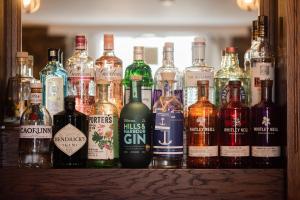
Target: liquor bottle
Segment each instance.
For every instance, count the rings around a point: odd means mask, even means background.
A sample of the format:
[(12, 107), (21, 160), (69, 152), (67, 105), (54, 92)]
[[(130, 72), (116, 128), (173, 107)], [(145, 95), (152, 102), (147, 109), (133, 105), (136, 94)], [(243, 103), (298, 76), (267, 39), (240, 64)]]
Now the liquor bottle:
[(164, 87), (162, 79), (161, 73), (166, 72), (173, 72), (175, 73), (174, 92), (175, 96), (179, 99), (182, 104), (183, 102), (183, 78), (182, 74), (179, 70), (179, 69), (174, 66), (174, 47), (173, 43), (167, 42), (164, 44), (163, 51), (163, 65), (156, 72), (154, 78), (154, 84), (153, 101), (152, 99), (153, 104), (158, 100), (162, 94), (162, 91)]
[(224, 67), (225, 67), (227, 58), (226, 55), (226, 50), (224, 49), (222, 49), (221, 54), (221, 58), (220, 69)]
[(95, 109), (93, 113), (89, 117), (89, 124), (88, 147), (88, 167), (94, 167), (98, 168), (107, 167), (113, 167), (118, 165), (119, 153), (119, 144), (118, 121), (118, 111), (115, 105), (108, 101), (108, 88), (111, 82), (105, 81), (99, 81), (97, 84), (98, 94), (99, 94), (97, 102), (95, 104)]
[(144, 47), (139, 46), (135, 46), (134, 49), (134, 62), (126, 68), (125, 73), (125, 77), (123, 81), (125, 88), (125, 98), (124, 102), (126, 105), (129, 101), (130, 95), (130, 84), (131, 80), (130, 79), (131, 75), (141, 75), (142, 77), (142, 86), (141, 90), (142, 100), (143, 103), (148, 106), (149, 109), (152, 109), (152, 102), (151, 104), (152, 98), (152, 91), (153, 81), (151, 69), (144, 61)]
[(32, 76), (32, 81), (31, 82), (37, 81), (33, 76), (33, 71), (34, 61), (34, 57), (32, 55), (28, 55), (27, 61), (28, 69), (28, 74), (31, 78)]
[(186, 68), (184, 72), (184, 107), (185, 115), (186, 117), (188, 113), (188, 107), (193, 104), (197, 101), (197, 91), (198, 93), (197, 84), (197, 80), (209, 80), (209, 87), (210, 85), (209, 92), (209, 98), (211, 102), (214, 102), (214, 91), (213, 93), (214, 86), (213, 88), (214, 69), (206, 64), (205, 61), (205, 47), (206, 43), (204, 39), (197, 37), (192, 44), (192, 62), (193, 66), (189, 67)]
[(275, 101), (275, 59), (272, 53), (270, 45), (269, 45), (267, 36), (268, 30), (268, 16), (258, 16), (258, 32), (257, 43), (254, 47), (251, 54), (251, 106), (255, 105), (260, 102), (261, 96), (261, 91), (260, 81), (268, 79), (273, 81), (272, 96), (272, 101)]
[(120, 145), (120, 159), (122, 167), (129, 168), (147, 168), (151, 160), (151, 148), (150, 144), (151, 136), (152, 118), (152, 114), (150, 110), (146, 105), (142, 103), (141, 98), (141, 86), (142, 76), (137, 75), (133, 75), (131, 78), (130, 102), (124, 106), (121, 112), (120, 117), (119, 127)]
[(226, 62), (225, 66), (223, 68), (219, 69), (215, 75), (214, 82), (215, 89), (216, 107), (220, 107), (225, 104), (229, 101), (229, 91), (228, 82), (231, 81), (237, 80), (241, 82), (241, 92), (240, 90), (242, 104), (243, 103), (249, 106), (250, 102), (250, 79), (248, 75), (239, 67), (239, 64), (237, 52), (237, 48), (233, 47), (227, 47), (225, 50)]
[(88, 127), (88, 119), (86, 115), (75, 110), (76, 97), (71, 96), (67, 96), (64, 100), (64, 108), (65, 110), (54, 115), (53, 124), (53, 139), (54, 143), (53, 154), (53, 167), (58, 168), (81, 168), (86, 167), (88, 145), (87, 141)]
[(279, 124), (280, 124), (278, 112), (278, 108), (272, 101), (272, 80), (261, 80), (261, 102), (258, 104), (252, 107), (251, 113), (252, 115), (252, 147), (251, 147), (253, 166), (260, 168), (268, 168), (281, 167), (281, 142), (282, 140), (280, 132)]
[(198, 100), (194, 105), (189, 106), (188, 117), (188, 124), (186, 129), (187, 133), (188, 143), (188, 153), (187, 166), (190, 168), (218, 168), (218, 141), (217, 128), (218, 114), (217, 109), (209, 100), (209, 80), (197, 80), (198, 90)]
[(256, 46), (258, 44), (257, 40), (258, 26), (257, 22), (259, 21), (256, 20), (252, 21), (252, 28), (251, 41), (251, 45), (249, 49), (245, 52), (244, 57), (244, 70), (249, 76), (250, 78), (251, 61), (251, 55), (253, 50)]
[(61, 64), (59, 63), (58, 56), (58, 52), (59, 53), (58, 49), (49, 48), (48, 51), (48, 62), (46, 66), (40, 71), (40, 78), (42, 82), (43, 90), (43, 104), (49, 112), (53, 119), (53, 115), (64, 110), (64, 98), (67, 94), (67, 72), (63, 69)]
[(95, 102), (95, 73), (94, 62), (92, 58), (88, 56), (87, 47), (87, 38), (83, 35), (77, 35), (75, 39), (75, 51), (73, 55), (66, 61), (66, 70), (68, 74), (68, 90), (67, 92), (68, 96), (75, 96), (76, 104), (76, 110), (85, 114), (88, 115), (93, 111), (93, 106)]
[(241, 93), (240, 95), (241, 81), (229, 81), (230, 99), (228, 103), (222, 106), (220, 110), (220, 160), (222, 168), (242, 168), (249, 167), (250, 146), (249, 129), (249, 117), (250, 111), (248, 107), (241, 102)]
[(114, 104), (117, 108), (119, 113), (120, 113), (123, 105), (123, 94), (122, 79), (123, 71), (122, 64), (122, 60), (115, 56), (114, 49), (114, 36), (111, 34), (104, 34), (104, 52), (102, 56), (96, 60), (95, 65), (96, 63), (96, 81), (103, 80), (109, 81), (110, 85), (108, 91), (108, 101)]
[(154, 105), (153, 108), (155, 123), (153, 139), (153, 168), (181, 168), (183, 163), (183, 130), (184, 126), (183, 105), (174, 94), (173, 89), (174, 81), (176, 73), (172, 72), (167, 72), (165, 71), (160, 74), (164, 85), (163, 94), (159, 99)]
[(22, 115), (20, 122), (19, 148), (19, 167), (38, 168), (50, 168), (52, 164), (51, 163), (51, 151), (50, 147), (52, 138), (52, 123), (50, 115), (46, 108), (42, 106), (42, 87), (40, 82), (30, 83), (31, 89), (30, 102), (30, 106), (26, 109)]

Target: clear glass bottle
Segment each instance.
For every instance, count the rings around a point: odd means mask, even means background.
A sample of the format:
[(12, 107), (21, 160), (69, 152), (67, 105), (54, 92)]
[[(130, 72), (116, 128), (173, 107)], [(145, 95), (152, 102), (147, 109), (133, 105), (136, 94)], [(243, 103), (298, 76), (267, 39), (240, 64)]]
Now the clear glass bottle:
[(40, 82), (30, 83), (31, 89), (30, 105), (22, 115), (20, 122), (19, 148), (19, 167), (38, 168), (50, 168), (52, 165), (51, 155), (51, 151), (50, 147), (52, 139), (52, 124), (51, 117), (49, 113), (46, 108), (42, 106), (42, 87)]
[(255, 20), (253, 21), (252, 22), (252, 28), (251, 41), (251, 45), (249, 49), (245, 52), (244, 57), (244, 69), (245, 73), (247, 73), (250, 78), (251, 61), (251, 55), (253, 50), (257, 44), (258, 26), (258, 22), (259, 21)]
[(260, 102), (261, 96), (261, 90), (260, 81), (269, 79), (273, 81), (272, 95), (272, 101), (275, 102), (275, 59), (268, 41), (268, 16), (258, 16), (258, 31), (257, 44), (253, 48), (251, 55), (251, 73), (250, 71), (251, 77), (251, 106), (255, 105)]
[(175, 96), (183, 103), (183, 78), (182, 74), (179, 70), (179, 69), (174, 66), (174, 44), (170, 42), (166, 42), (164, 45), (163, 52), (163, 65), (156, 72), (154, 78), (154, 87), (153, 98), (152, 102), (153, 104), (159, 99), (162, 94), (163, 89), (164, 87), (164, 83), (162, 79), (161, 73), (168, 72), (173, 72), (175, 73), (174, 92)]
[(134, 62), (126, 68), (125, 72), (125, 76), (123, 82), (123, 83), (125, 87), (125, 98), (124, 102), (126, 105), (129, 101), (130, 95), (130, 84), (131, 82), (130, 77), (133, 75), (140, 75), (143, 77), (142, 80), (142, 86), (141, 90), (142, 94), (142, 102), (146, 105), (147, 105), (149, 109), (152, 109), (152, 91), (153, 81), (151, 69), (144, 61), (144, 47), (139, 46), (135, 46), (134, 49), (134, 59), (133, 57)]
[(158, 101), (156, 101), (153, 107), (154, 119), (155, 124), (153, 138), (153, 168), (181, 168), (183, 164), (183, 131), (184, 125), (183, 106), (182, 104), (175, 95), (173, 87), (176, 74), (175, 72), (167, 72), (165, 71), (160, 74), (162, 79), (162, 83), (164, 86), (163, 93), (160, 97)]
[(63, 69), (61, 64), (59, 62), (59, 50), (57, 49), (49, 48), (48, 51), (48, 62), (46, 66), (40, 71), (40, 78), (42, 83), (43, 89), (43, 104), (49, 112), (53, 119), (53, 115), (64, 110), (64, 98), (67, 94), (67, 72)]
[(211, 102), (214, 102), (214, 91), (213, 93), (214, 88), (213, 83), (214, 85), (214, 68), (209, 66), (205, 63), (205, 51), (206, 41), (200, 37), (196, 37), (193, 42), (192, 45), (192, 65), (191, 67), (187, 67), (184, 71), (184, 106), (185, 116), (189, 115), (188, 114), (188, 107), (196, 102), (198, 97), (197, 81), (200, 80), (209, 80), (209, 86), (210, 84), (209, 93), (209, 98)]
[(77, 35), (75, 39), (75, 51), (73, 55), (68, 59), (67, 59), (65, 68), (68, 74), (68, 86), (67, 95), (75, 96), (76, 104), (76, 110), (85, 114), (88, 115), (93, 111), (93, 106), (95, 102), (95, 86), (96, 88), (95, 79), (95, 71), (94, 62), (92, 58), (88, 56), (87, 45), (87, 38), (83, 35)]
[(189, 106), (188, 119), (186, 131), (187, 131), (188, 145), (188, 151), (187, 166), (190, 168), (218, 168), (218, 131), (217, 127), (218, 117), (218, 113), (217, 109), (209, 100), (209, 80), (197, 80), (198, 90), (198, 100), (194, 105)]
[(225, 104), (229, 101), (229, 91), (228, 82), (231, 81), (237, 80), (241, 81), (241, 101), (247, 105), (251, 104), (250, 103), (250, 79), (248, 75), (239, 67), (239, 62), (237, 52), (237, 48), (233, 47), (228, 47), (225, 49), (226, 53), (226, 62), (225, 66), (217, 71), (215, 75), (214, 81), (216, 105), (218, 107), (220, 107)]
[(93, 113), (89, 117), (89, 125), (88, 148), (88, 167), (100, 168), (113, 167), (118, 166), (119, 152), (119, 144), (118, 121), (118, 111), (115, 105), (108, 101), (108, 88), (111, 82), (105, 81), (99, 81), (97, 84), (98, 94), (99, 94), (97, 102), (95, 104), (95, 109)]
[(104, 34), (104, 52), (102, 56), (96, 60), (95, 65), (96, 63), (96, 81), (103, 80), (109, 81), (110, 85), (108, 91), (108, 101), (114, 104), (117, 108), (119, 113), (120, 113), (123, 106), (123, 92), (122, 81), (123, 73), (122, 60), (116, 56), (115, 57), (114, 48), (114, 36), (111, 34)]

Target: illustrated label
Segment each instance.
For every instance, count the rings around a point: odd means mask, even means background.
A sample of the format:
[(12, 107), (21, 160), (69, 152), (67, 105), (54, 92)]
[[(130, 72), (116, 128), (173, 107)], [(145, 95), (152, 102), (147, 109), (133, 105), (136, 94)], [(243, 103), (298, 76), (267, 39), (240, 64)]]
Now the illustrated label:
[(62, 77), (48, 77), (45, 82), (45, 105), (51, 116), (53, 117), (53, 115), (63, 110), (64, 108), (64, 81)]
[[(141, 90), (142, 102), (150, 109), (151, 109), (152, 93), (152, 89), (148, 87), (142, 87)], [(130, 97), (130, 88), (127, 88), (125, 91), (125, 104), (129, 103)]]
[(281, 151), (281, 150), (280, 146), (252, 146), (251, 148), (252, 156), (255, 157), (280, 157)]
[(250, 146), (221, 146), (220, 149), (220, 156), (229, 157), (243, 157), (250, 156)]
[[(222, 105), (223, 105), (229, 102), (230, 98), (230, 88), (228, 84), (223, 88), (223, 90), (221, 92), (221, 99)], [(248, 98), (245, 90), (244, 87), (241, 86), (240, 91), (240, 96), (241, 102), (245, 103), (249, 103), (247, 101)]]
[(82, 98), (84, 98), (82, 97), (88, 98), (88, 96), (95, 96), (95, 84), (94, 77), (90, 76), (71, 76), (69, 77), (68, 78), (68, 95), (79, 96)]
[(97, 68), (96, 70), (96, 74), (97, 80), (105, 80), (109, 81), (122, 80), (122, 76), (123, 72), (122, 67), (116, 67), (112, 64), (104, 64), (104, 65)]
[(188, 148), (189, 154), (187, 154), (191, 157), (213, 157), (218, 156), (218, 146), (189, 146)]
[[(158, 89), (155, 89), (153, 93), (153, 106), (154, 104), (157, 100), (159, 100), (159, 99), (162, 95), (162, 90)], [(181, 103), (183, 104), (183, 90), (174, 90), (174, 94)]]
[(89, 130), (88, 151), (88, 159), (114, 159), (114, 134), (118, 134), (114, 132), (114, 119), (113, 115), (91, 115), (89, 118)]
[(153, 151), (154, 155), (165, 156), (182, 157), (183, 155), (183, 114), (180, 112), (162, 112), (158, 111), (155, 115), (155, 129), (153, 139)]
[(77, 128), (71, 124), (69, 123), (61, 129), (56, 133), (53, 139), (56, 146), (59, 149), (66, 154), (66, 155), (71, 156), (81, 149), (85, 144), (87, 140), (87, 139), (84, 133), (83, 133)]
[(39, 125), (24, 125), (20, 127), (20, 133), (19, 138), (34, 139), (51, 139), (52, 137), (52, 128), (51, 126)]
[(197, 87), (197, 81), (200, 80), (208, 80), (209, 82), (209, 87), (212, 88), (213, 88), (214, 84), (213, 77), (213, 72), (205, 71), (186, 71), (185, 76), (185, 87)]

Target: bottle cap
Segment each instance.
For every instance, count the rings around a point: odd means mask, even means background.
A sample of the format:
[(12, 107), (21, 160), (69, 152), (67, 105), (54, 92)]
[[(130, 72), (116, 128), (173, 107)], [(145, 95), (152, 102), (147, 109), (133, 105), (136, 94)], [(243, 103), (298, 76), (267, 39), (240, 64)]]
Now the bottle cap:
[(209, 86), (209, 80), (198, 80), (197, 82), (197, 86), (205, 85)]
[(85, 35), (83, 35), (79, 34), (81, 35), (76, 35), (75, 40), (75, 48), (78, 50), (85, 50), (87, 45), (87, 40)]
[(235, 47), (226, 47), (225, 49), (226, 53), (237, 53), (237, 48)]
[(131, 80), (136, 81), (141, 81), (142, 80), (142, 76), (140, 75), (132, 75), (131, 78)]
[(162, 72), (161, 74), (162, 80), (167, 81), (174, 81), (175, 77), (175, 72), (165, 71), (167, 72)]
[(114, 48), (114, 35), (112, 34), (104, 34), (104, 50), (113, 50)]
[(50, 61), (54, 61), (52, 60), (58, 61), (58, 51), (60, 51), (56, 48), (48, 48), (48, 60)]
[(163, 50), (166, 51), (174, 51), (174, 43), (170, 42), (166, 42), (164, 45), (164, 46)]
[(258, 17), (258, 35), (262, 37), (267, 35), (268, 29), (268, 17), (263, 15), (259, 16)]
[(134, 58), (132, 59), (137, 60), (144, 60), (144, 47), (142, 46), (134, 46)]
[(65, 110), (75, 110), (75, 96), (68, 96), (64, 98), (64, 102)]
[(269, 79), (265, 79), (267, 80), (261, 80), (261, 87), (272, 87), (273, 85), (273, 81)]
[(17, 58), (28, 58), (28, 52), (17, 52), (16, 55)]
[(206, 39), (203, 37), (202, 37), (198, 36), (200, 37), (195, 37), (193, 42), (192, 45), (195, 46), (205, 46), (206, 44)]

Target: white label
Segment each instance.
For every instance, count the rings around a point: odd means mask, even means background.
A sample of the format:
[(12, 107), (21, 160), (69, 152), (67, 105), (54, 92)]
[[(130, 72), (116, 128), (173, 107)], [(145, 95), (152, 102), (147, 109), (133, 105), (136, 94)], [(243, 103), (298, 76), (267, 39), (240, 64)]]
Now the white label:
[(19, 137), (21, 138), (32, 139), (51, 139), (52, 137), (52, 128), (51, 126), (37, 125), (25, 125), (20, 127), (20, 133)]
[(102, 66), (98, 66), (96, 70), (96, 74), (97, 80), (104, 80), (109, 81), (122, 80), (122, 78), (123, 72), (122, 67), (116, 67), (112, 64), (105, 64)]
[(248, 146), (221, 146), (220, 149), (220, 156), (229, 157), (245, 157), (250, 155), (250, 147)]
[[(152, 95), (152, 89), (147, 87), (142, 87), (141, 91), (142, 101), (149, 109), (151, 109)], [(125, 89), (125, 104), (129, 103), (130, 97), (130, 89), (128, 88), (129, 89)]]
[(281, 150), (280, 146), (252, 146), (251, 148), (252, 156), (255, 157), (280, 157), (281, 151)]
[(272, 94), (272, 100), (274, 103), (275, 97), (275, 69), (272, 63), (270, 62), (267, 63), (263, 62), (254, 62), (252, 63), (251, 72), (251, 104), (252, 106), (258, 104), (261, 100), (261, 86), (260, 81), (263, 80), (271, 80), (273, 81)]
[(30, 96), (30, 100), (31, 104), (41, 104), (42, 102), (42, 93), (31, 93)]
[(53, 139), (54, 140), (54, 144), (63, 152), (69, 156), (71, 156), (79, 150), (84, 146), (87, 140), (86, 136), (81, 131), (71, 124), (68, 124), (65, 126), (56, 133)]
[(186, 71), (185, 76), (185, 87), (197, 87), (197, 81), (200, 80), (208, 80), (209, 82), (209, 87), (212, 88), (213, 88), (213, 72), (205, 71)]
[(46, 78), (45, 85), (45, 104), (47, 109), (52, 117), (53, 117), (53, 115), (63, 110), (64, 108), (64, 81), (62, 77), (52, 77), (54, 76)]
[(189, 146), (188, 148), (189, 150), (189, 154), (187, 154), (191, 157), (213, 157), (218, 156), (218, 146)]

